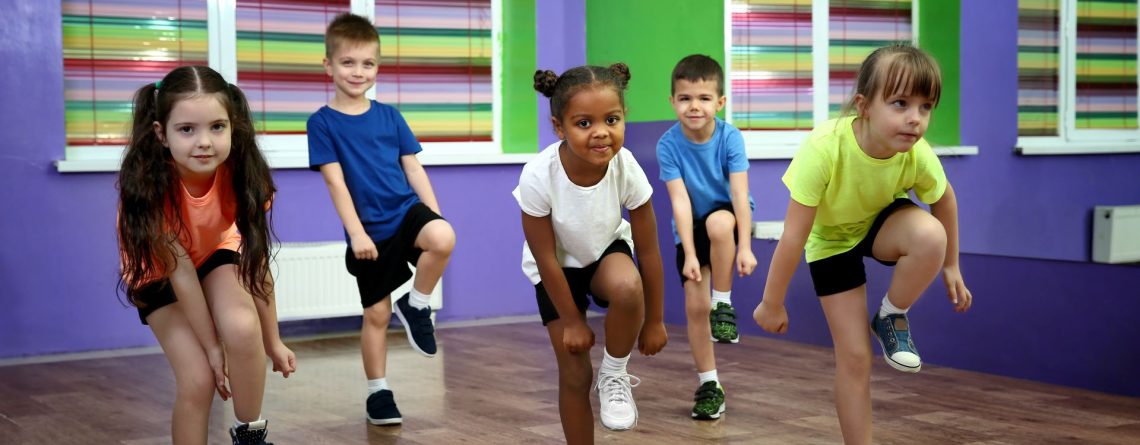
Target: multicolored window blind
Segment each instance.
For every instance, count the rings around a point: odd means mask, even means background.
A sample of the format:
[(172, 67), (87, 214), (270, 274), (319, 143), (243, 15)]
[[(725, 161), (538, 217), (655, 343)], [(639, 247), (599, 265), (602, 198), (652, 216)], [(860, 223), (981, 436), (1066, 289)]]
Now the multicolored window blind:
[(1057, 136), (1059, 119), (1058, 112), (1059, 79), (1060, 11), (1059, 0), (1018, 0), (1018, 136)]
[(305, 134), (308, 116), (327, 103), (334, 93), (334, 88), (322, 65), (322, 60), (325, 54), (324, 35), (327, 25), (337, 13), (350, 12), (351, 0), (238, 0), (236, 4), (236, 54), (238, 70), (237, 83), (247, 96), (258, 132), (266, 134)]
[(207, 65), (207, 8), (205, 0), (62, 0), (62, 15), (66, 140), (68, 145), (125, 145), (129, 131), (133, 93), (144, 84), (159, 80), (174, 67), (193, 64)]
[(805, 130), (813, 127), (812, 5), (810, 0), (733, 0), (730, 5), (732, 34), (730, 78), (732, 101), (730, 112), (733, 124), (743, 130)]
[(863, 61), (871, 52), (880, 47), (901, 42), (912, 42), (912, 0), (831, 0), (829, 10), (829, 116), (836, 117), (853, 93), (855, 78), (859, 67)]
[(490, 0), (376, 0), (375, 24), (380, 35), (381, 61), (377, 84), (377, 99), (399, 109), (420, 141), (491, 141), (493, 128), (492, 45), (492, 17)]
[(1077, 0), (1076, 5), (1076, 65), (1075, 128), (1080, 129), (1093, 129), (1136, 130), (1137, 126), (1137, 0)]

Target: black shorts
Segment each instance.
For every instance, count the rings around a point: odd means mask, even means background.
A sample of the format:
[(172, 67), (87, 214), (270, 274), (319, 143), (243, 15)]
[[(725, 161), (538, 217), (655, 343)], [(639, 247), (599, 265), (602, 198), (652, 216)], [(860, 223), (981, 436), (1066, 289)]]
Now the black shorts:
[[(575, 304), (580, 312), (584, 312), (589, 305), (588, 295), (593, 297), (594, 303), (598, 306), (604, 308), (608, 307), (608, 301), (597, 297), (592, 292), (590, 288), (591, 281), (603, 259), (608, 255), (614, 253), (621, 253), (633, 258), (632, 252), (628, 243), (618, 238), (605, 249), (597, 261), (581, 268), (561, 268), (564, 274), (569, 286)], [(535, 284), (537, 302), (543, 326), (550, 322), (559, 319), (559, 314), (541, 282)]]
[[(706, 223), (709, 216), (717, 211), (724, 210), (731, 212), (734, 210), (731, 204), (727, 204), (714, 209), (698, 219), (694, 221), (692, 230), (695, 252), (699, 263), (699, 267), (711, 266), (710, 252), (711, 248), (711, 243), (707, 231)], [(684, 275), (683, 271), (685, 256), (682, 244), (678, 243), (676, 246), (676, 266), (682, 285), (688, 280)], [(737, 230), (733, 228), (734, 243), (739, 243)]]
[[(132, 300), (138, 311), (140, 322), (144, 325), (148, 325), (146, 318), (158, 309), (176, 302), (177, 298), (169, 279), (163, 278), (143, 286), (138, 292), (134, 294)], [(196, 270), (199, 281), (203, 280), (209, 273), (221, 266), (229, 264), (239, 265), (240, 261), (240, 254), (236, 251), (225, 249), (219, 249), (212, 253)]]
[[(869, 230), (862, 241), (849, 251), (809, 263), (813, 285), (818, 296), (827, 296), (853, 289), (866, 283), (866, 277), (863, 257), (869, 257), (874, 258), (872, 253), (874, 241), (884, 222), (893, 213), (903, 207), (916, 206), (909, 198), (898, 198), (881, 211), (876, 217)], [(894, 266), (896, 262), (876, 259), (879, 263), (889, 266)]]
[(413, 274), (408, 264), (416, 264), (423, 251), (415, 247), (415, 241), (422, 228), (431, 221), (443, 218), (422, 203), (416, 203), (406, 213), (403, 220), (392, 237), (379, 241), (374, 240), (378, 254), (377, 260), (359, 260), (354, 256), (351, 246), (347, 247), (345, 260), (347, 271), (356, 278), (360, 293), (361, 303), (365, 309), (388, 297), (391, 292), (412, 278)]

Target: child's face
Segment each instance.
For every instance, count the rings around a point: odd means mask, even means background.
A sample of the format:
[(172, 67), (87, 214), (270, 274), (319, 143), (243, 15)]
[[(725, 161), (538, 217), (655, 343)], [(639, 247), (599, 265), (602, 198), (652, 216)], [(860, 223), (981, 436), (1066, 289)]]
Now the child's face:
[(574, 156), (594, 167), (605, 167), (623, 146), (625, 125), (624, 116), (625, 111), (617, 92), (611, 87), (588, 87), (575, 93), (570, 99), (564, 109), (561, 121), (555, 118), (551, 119), (559, 138), (565, 140)]
[(715, 114), (724, 107), (726, 98), (718, 93), (719, 86), (715, 80), (704, 80), (692, 81), (684, 79), (674, 80), (674, 93), (669, 99), (678, 119), (687, 133), (698, 133), (710, 130), (715, 126)]
[(327, 74), (332, 77), (338, 95), (347, 98), (356, 99), (364, 96), (365, 92), (374, 85), (378, 69), (378, 42), (361, 43), (343, 42), (334, 52), (331, 58), (326, 58), (323, 62)]
[(923, 137), (927, 128), (934, 105), (932, 101), (924, 95), (906, 94), (894, 94), (884, 98), (877, 94), (875, 98), (869, 101), (863, 96), (857, 96), (856, 100), (860, 118), (866, 119), (869, 132), (871, 147), (863, 147), (864, 150), (879, 151), (887, 155), (909, 151), (919, 139)]
[(165, 125), (155, 121), (154, 128), (162, 144), (169, 149), (181, 177), (189, 180), (211, 178), (219, 166), (225, 162), (230, 154), (232, 129), (227, 111), (215, 95), (195, 95), (177, 101), (173, 106)]

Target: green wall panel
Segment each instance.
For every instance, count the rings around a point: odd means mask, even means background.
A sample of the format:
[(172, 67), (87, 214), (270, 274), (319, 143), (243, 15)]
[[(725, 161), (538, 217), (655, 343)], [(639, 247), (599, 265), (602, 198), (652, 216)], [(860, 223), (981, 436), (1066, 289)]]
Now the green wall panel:
[(532, 85), (532, 79), (536, 64), (536, 39), (535, 0), (503, 0), (503, 45), (503, 57), (501, 82), (502, 104), (502, 133), (501, 140), (503, 153), (533, 153), (538, 151), (538, 138), (536, 121), (537, 101)]
[(960, 2), (943, 0), (920, 0), (918, 7), (918, 19), (919, 47), (931, 54), (940, 65), (943, 83), (940, 104), (934, 112), (930, 126), (925, 137), (932, 145), (951, 146), (960, 145)]

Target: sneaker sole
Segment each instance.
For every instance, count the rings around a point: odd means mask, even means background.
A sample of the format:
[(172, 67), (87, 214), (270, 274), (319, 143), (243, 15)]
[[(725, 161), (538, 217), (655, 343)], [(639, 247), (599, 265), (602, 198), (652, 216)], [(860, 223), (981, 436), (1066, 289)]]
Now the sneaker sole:
[(394, 311), (401, 322), (410, 345), (411, 345), (412, 349), (424, 356), (430, 358), (435, 356), (435, 354), (429, 354), (422, 350), (416, 343), (412, 334), (410, 324), (406, 320), (401, 310), (397, 306)]
[(636, 416), (634, 420), (630, 426), (626, 427), (612, 427), (602, 422), (603, 427), (609, 430), (614, 431), (627, 431), (632, 429), (636, 426), (637, 422)]
[(879, 343), (882, 351), (885, 362), (891, 367), (899, 371), (909, 373), (918, 373), (921, 369), (921, 363), (915, 367), (910, 367), (892, 360), (888, 354), (887, 354), (885, 346), (880, 337), (872, 327), (870, 330), (872, 335)]
[(386, 425), (397, 425), (402, 423), (402, 418), (380, 419), (376, 419), (366, 416), (368, 422), (373, 425), (385, 426)]
[(728, 340), (721, 340), (714, 337), (711, 338), (712, 341), (717, 343), (728, 344), (735, 344), (739, 343), (740, 339), (739, 334), (738, 336), (732, 339)]
[(691, 414), (692, 418), (696, 420), (714, 420), (719, 419), (721, 415), (726, 411), (725, 404), (726, 403), (722, 403), (716, 413), (711, 415), (704, 415), (693, 412)]

